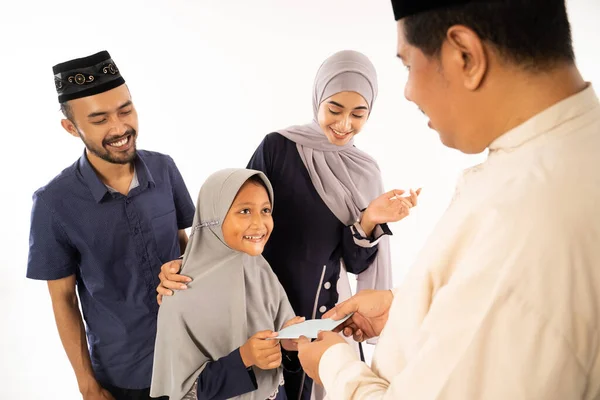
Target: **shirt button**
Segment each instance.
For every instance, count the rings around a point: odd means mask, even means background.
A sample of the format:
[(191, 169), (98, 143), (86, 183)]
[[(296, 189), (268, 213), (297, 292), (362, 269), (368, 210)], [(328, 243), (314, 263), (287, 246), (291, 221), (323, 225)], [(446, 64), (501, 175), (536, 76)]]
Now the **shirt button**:
[(134, 235), (137, 235), (139, 233), (139, 229), (137, 228), (135, 228), (134, 231)]
[(146, 257), (144, 256), (142, 256), (141, 260), (142, 262), (146, 262)]
[(324, 285), (324, 288), (327, 290), (331, 288), (331, 284), (330, 282), (326, 282)]
[(131, 203), (131, 199), (127, 198), (129, 199), (126, 199), (125, 203), (126, 201), (126, 204), (130, 204)]
[(324, 306), (321, 306), (319, 309), (319, 310), (321, 313), (325, 313), (327, 310), (328, 309)]

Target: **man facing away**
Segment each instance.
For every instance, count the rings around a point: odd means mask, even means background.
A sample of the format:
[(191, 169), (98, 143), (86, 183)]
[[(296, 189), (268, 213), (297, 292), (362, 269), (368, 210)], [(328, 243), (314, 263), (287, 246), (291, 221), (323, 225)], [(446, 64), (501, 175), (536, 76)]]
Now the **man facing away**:
[(299, 344), (299, 358), (308, 374), (322, 384), (331, 399), (455, 400), (600, 399), (600, 197), (600, 104), (591, 84), (584, 81), (575, 65), (565, 0), (392, 0), (398, 27), (398, 54), (409, 72), (404, 95), (422, 109), (445, 145), (472, 154), (489, 149), (488, 160), (464, 173), (453, 200), (402, 285), (394, 291), (363, 291), (323, 316), (339, 318), (354, 311), (343, 330), (358, 340), (380, 335), (371, 367), (361, 362), (337, 334), (325, 331), (313, 344), (304, 338)]

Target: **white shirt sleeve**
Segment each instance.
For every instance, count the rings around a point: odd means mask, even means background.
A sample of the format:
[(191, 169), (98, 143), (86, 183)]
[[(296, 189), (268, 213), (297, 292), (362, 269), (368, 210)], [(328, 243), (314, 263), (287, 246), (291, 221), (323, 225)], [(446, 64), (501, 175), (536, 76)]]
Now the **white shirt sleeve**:
[[(599, 237), (597, 225), (582, 221), (571, 207), (557, 207), (553, 201), (542, 201), (529, 195), (531, 203), (518, 208), (502, 205), (486, 213), (469, 236), (469, 247), (450, 262), (451, 266), (444, 270), (424, 270), (423, 281), (403, 286), (406, 291), (419, 287), (432, 287), (423, 304), (414, 304), (414, 299), (397, 290), (389, 318), (375, 353), (373, 371), (344, 344), (335, 345), (324, 353), (319, 366), (319, 373), (329, 397), (333, 399), (440, 400), (505, 400), (534, 399), (557, 400), (593, 398), (586, 390), (591, 378), (592, 366), (598, 362), (600, 344), (595, 317), (598, 301), (596, 288), (600, 281), (598, 266), (600, 251), (595, 240)], [(407, 336), (403, 324), (410, 324), (411, 309), (426, 308), (426, 315)]]
[(423, 343), (401, 372), (388, 381), (378, 376), (364, 363), (360, 361), (350, 347), (344, 344), (335, 345), (324, 354), (319, 367), (319, 373), (329, 397), (333, 399), (456, 400), (557, 399), (581, 399), (585, 388), (585, 376), (567, 343), (557, 333), (552, 331), (544, 320), (512, 293), (486, 306), (485, 312), (469, 316), (470, 307), (462, 302), (460, 295), (454, 299), (444, 299), (450, 303), (442, 307), (444, 312), (450, 313), (435, 321), (430, 320), (422, 334)]

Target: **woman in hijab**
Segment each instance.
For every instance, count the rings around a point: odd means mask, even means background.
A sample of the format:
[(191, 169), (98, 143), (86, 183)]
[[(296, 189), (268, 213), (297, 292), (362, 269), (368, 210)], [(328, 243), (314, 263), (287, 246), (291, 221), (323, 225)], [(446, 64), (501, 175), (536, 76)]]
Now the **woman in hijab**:
[[(276, 331), (303, 320), (296, 317), (281, 284), (261, 254), (273, 228), (271, 212), (273, 195), (272, 187), (263, 173), (244, 169), (221, 170), (210, 176), (201, 188), (191, 234), (183, 259), (182, 272), (194, 279), (187, 290), (164, 300), (159, 311), (151, 392), (151, 397), (168, 396), (171, 400), (190, 399), (219, 399), (232, 398), (260, 400), (285, 398), (281, 365), (282, 355)], [(293, 351), (293, 341), (282, 340), (280, 345)]]
[[(354, 146), (354, 137), (361, 131), (369, 116), (377, 94), (377, 78), (375, 68), (366, 56), (356, 51), (341, 51), (328, 58), (319, 69), (314, 83), (313, 98), (313, 121), (307, 125), (293, 126), (267, 135), (254, 154), (247, 168), (263, 171), (273, 184), (278, 207), (273, 216), (277, 229), (265, 249), (264, 255), (281, 282), (296, 314), (308, 318), (319, 318), (337, 303), (352, 296), (346, 271), (358, 275), (357, 289), (391, 289), (392, 281), (388, 237), (391, 233), (385, 223), (397, 221), (408, 215), (410, 208), (416, 205), (418, 192), (411, 191), (410, 196), (402, 197), (402, 191), (396, 190), (384, 194), (380, 170), (374, 159)], [(288, 398), (296, 400), (314, 398), (323, 398), (322, 387), (312, 388), (312, 381), (301, 371), (284, 371)]]

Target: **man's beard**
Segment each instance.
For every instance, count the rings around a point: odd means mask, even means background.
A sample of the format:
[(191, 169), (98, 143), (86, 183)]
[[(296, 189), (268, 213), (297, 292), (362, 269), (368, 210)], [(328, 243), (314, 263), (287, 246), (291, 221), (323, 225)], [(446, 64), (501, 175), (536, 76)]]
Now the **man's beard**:
[[(100, 158), (108, 162), (115, 164), (127, 164), (133, 161), (136, 156), (136, 143), (137, 133), (135, 129), (131, 128), (122, 135), (109, 137), (103, 140), (103, 147), (98, 147), (87, 141), (82, 133), (78, 128), (79, 135), (86, 147), (88, 151)], [(105, 146), (110, 147), (107, 142), (114, 142), (126, 137), (131, 136), (130, 140), (132, 141), (130, 150), (125, 154), (114, 153), (104, 147)]]

